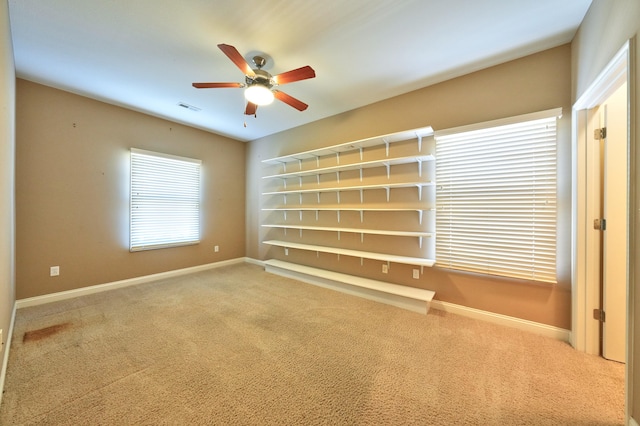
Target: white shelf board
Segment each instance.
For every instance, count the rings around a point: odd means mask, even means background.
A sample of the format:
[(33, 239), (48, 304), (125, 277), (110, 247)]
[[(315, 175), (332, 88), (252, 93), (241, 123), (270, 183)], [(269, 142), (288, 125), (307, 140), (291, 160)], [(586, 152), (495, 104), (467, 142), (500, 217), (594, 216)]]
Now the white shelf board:
[(307, 159), (314, 159), (318, 157), (356, 150), (362, 148), (384, 145), (385, 144), (411, 140), (433, 135), (434, 132), (431, 126), (401, 132), (368, 138), (335, 145), (331, 146), (278, 157), (261, 161), (266, 164), (278, 164)]
[(358, 190), (385, 189), (399, 188), (422, 187), (435, 185), (435, 182), (407, 182), (405, 183), (393, 183), (379, 184), (359, 185), (336, 187), (329, 187), (305, 189), (291, 189), (276, 191), (265, 192), (261, 195), (273, 195), (292, 194), (311, 193), (334, 192)]
[(320, 206), (316, 207), (282, 207), (262, 208), (261, 211), (353, 211), (360, 212), (364, 211), (387, 212), (419, 211), (433, 211), (436, 209), (430, 208), (395, 207), (384, 208), (370, 207), (339, 207)]
[(432, 237), (433, 233), (421, 231), (403, 231), (385, 230), (371, 229), (351, 228), (329, 227), (298, 225), (268, 224), (263, 224), (262, 227), (273, 228), (290, 229), (301, 230), (324, 231), (341, 232), (362, 234), (381, 235), (396, 236), (419, 237)]
[(332, 247), (298, 243), (275, 240), (262, 241), (264, 244), (309, 251), (313, 251), (353, 257), (362, 258), (397, 263), (431, 267), (435, 264), (435, 260), (422, 258), (403, 256), (388, 254), (355, 250)]
[(389, 158), (342, 165), (336, 165), (327, 167), (281, 173), (262, 177), (263, 179), (284, 178), (290, 178), (340, 172), (351, 170), (360, 170), (362, 169), (413, 163), (417, 162), (430, 161), (434, 160), (434, 156), (430, 154), (417, 156), (415, 155), (403, 157)]

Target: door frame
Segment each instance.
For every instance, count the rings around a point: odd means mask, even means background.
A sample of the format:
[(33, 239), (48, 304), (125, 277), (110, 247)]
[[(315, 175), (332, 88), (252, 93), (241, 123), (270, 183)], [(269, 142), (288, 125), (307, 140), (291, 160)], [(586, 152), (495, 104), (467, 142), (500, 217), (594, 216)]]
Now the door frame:
[[(599, 335), (599, 322), (593, 320), (592, 312), (600, 303), (599, 277), (591, 266), (597, 261), (596, 256), (598, 252), (594, 247), (595, 234), (589, 221), (589, 215), (593, 201), (588, 192), (591, 176), (587, 174), (589, 158), (587, 144), (592, 138), (588, 129), (592, 109), (600, 105), (623, 83), (627, 82), (627, 131), (628, 175), (633, 177), (636, 172), (634, 150), (631, 144), (631, 131), (635, 112), (632, 101), (634, 83), (632, 78), (634, 65), (632, 58), (634, 39), (629, 39), (576, 102), (572, 109), (572, 266), (572, 329), (570, 342), (575, 349), (598, 356), (600, 352)], [(633, 286), (630, 285), (630, 277), (633, 277), (633, 264), (630, 260), (637, 249), (634, 240), (628, 237), (627, 250), (627, 279), (626, 292), (627, 314), (627, 331), (625, 357), (625, 385), (626, 405), (628, 409), (630, 398), (630, 368), (629, 361), (633, 359), (632, 352)], [(632, 182), (629, 178), (628, 191), (628, 200), (629, 204), (627, 216), (629, 235), (634, 235), (635, 195), (632, 190)]]

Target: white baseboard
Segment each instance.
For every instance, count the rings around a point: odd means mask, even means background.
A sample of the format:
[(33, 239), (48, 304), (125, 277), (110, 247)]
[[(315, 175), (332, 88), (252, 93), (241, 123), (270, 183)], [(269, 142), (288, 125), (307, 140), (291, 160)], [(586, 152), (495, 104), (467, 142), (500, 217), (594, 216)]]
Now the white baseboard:
[(436, 300), (431, 301), (431, 307), (435, 309), (497, 324), (511, 327), (541, 335), (569, 343), (571, 334), (570, 330), (509, 316), (490, 312), (442, 301)]
[(245, 257), (244, 260), (247, 263), (253, 264), (255, 265), (264, 267), (265, 266), (265, 262), (261, 260)]
[(2, 398), (4, 391), (4, 386), (9, 357), (10, 350), (15, 319), (17, 307), (14, 302), (9, 328), (6, 335), (4, 356), (2, 362), (2, 367), (0, 371), (0, 407), (2, 403)]
[(229, 260), (201, 265), (149, 275), (102, 284), (66, 291), (17, 300), (16, 305), (18, 309), (33, 306), (69, 299), (77, 297), (111, 290), (178, 276), (202, 271), (221, 267), (234, 264), (247, 262), (247, 258), (238, 258)]

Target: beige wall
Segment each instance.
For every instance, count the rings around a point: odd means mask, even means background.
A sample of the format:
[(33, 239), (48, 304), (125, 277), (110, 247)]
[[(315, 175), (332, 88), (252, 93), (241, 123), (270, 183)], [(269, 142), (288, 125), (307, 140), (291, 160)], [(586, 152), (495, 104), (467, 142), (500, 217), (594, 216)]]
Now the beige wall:
[[(0, 346), (0, 367), (4, 364), (6, 348), (10, 345), (7, 341), (15, 297), (15, 194), (14, 190), (15, 180), (14, 170), (15, 164), (15, 78), (13, 54), (7, 1), (1, 0), (0, 5), (0, 58), (0, 327), (3, 331), (2, 341), (5, 345)], [(0, 374), (0, 392), (2, 389), (4, 374)]]
[[(14, 281), (14, 226), (15, 222), (14, 215), (14, 161), (15, 139), (14, 127), (15, 107), (15, 81), (14, 64), (7, 2), (3, 0), (0, 3), (0, 145), (0, 329), (4, 329), (2, 340), (6, 343), (15, 298)], [(0, 346), (0, 367), (3, 362), (7, 344)], [(2, 389), (2, 380), (0, 380), (0, 392)]]
[(635, 314), (631, 319), (632, 323), (630, 329), (633, 335), (629, 343), (631, 347), (631, 357), (628, 364), (629, 386), (629, 415), (640, 424), (640, 398), (637, 394), (640, 387), (640, 325), (640, 297), (637, 290), (640, 259), (640, 211), (637, 206), (640, 199), (640, 187), (638, 167), (640, 163), (640, 148), (638, 140), (638, 126), (640, 122), (640, 110), (637, 106), (638, 92), (640, 85), (640, 47), (636, 36), (640, 30), (640, 2), (636, 0), (594, 0), (572, 44), (572, 101), (576, 101), (585, 91), (627, 40), (633, 39), (631, 50), (632, 59), (631, 70), (630, 100), (631, 104), (631, 178), (630, 191), (635, 204), (630, 204), (630, 261), (632, 269), (629, 279), (631, 301)]
[[(17, 79), (16, 169), (16, 292), (19, 299), (220, 261), (245, 256), (245, 222), (245, 144), (237, 141), (27, 81)], [(202, 216), (201, 243), (197, 245), (132, 253), (128, 251), (129, 197), (129, 151), (131, 147), (202, 159)], [(49, 277), (49, 267), (60, 266), (60, 277)], [(214, 245), (220, 245), (220, 253), (214, 253)]]
[(365, 271), (346, 260), (333, 263), (333, 270), (434, 290), (440, 300), (565, 328), (570, 329), (570, 267), (571, 145), (570, 134), (571, 82), (571, 56), (569, 44), (448, 81), (274, 135), (250, 142), (247, 157), (247, 256), (263, 260), (268, 257), (268, 248), (260, 243), (265, 233), (259, 226), (264, 215), (260, 210), (264, 202), (262, 176), (266, 171), (260, 160), (315, 148), (429, 125), (438, 130), (559, 107), (566, 111), (559, 125), (558, 171), (559, 188), (558, 249), (558, 284), (553, 286), (470, 274), (460, 274), (437, 268), (427, 269), (419, 281), (413, 280), (405, 265), (393, 265), (390, 274), (379, 276), (378, 269)]

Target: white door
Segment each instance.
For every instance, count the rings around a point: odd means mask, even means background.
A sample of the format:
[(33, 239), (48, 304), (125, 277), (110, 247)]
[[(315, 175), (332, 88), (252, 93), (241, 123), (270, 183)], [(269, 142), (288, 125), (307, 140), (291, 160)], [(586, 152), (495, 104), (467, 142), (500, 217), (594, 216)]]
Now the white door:
[(626, 350), (627, 298), (627, 280), (628, 228), (627, 223), (628, 201), (627, 140), (627, 87), (626, 82), (612, 94), (603, 104), (600, 110), (606, 133), (602, 149), (603, 191), (602, 215), (606, 221), (606, 228), (602, 235), (602, 302), (605, 318), (602, 329), (602, 357), (624, 363)]

